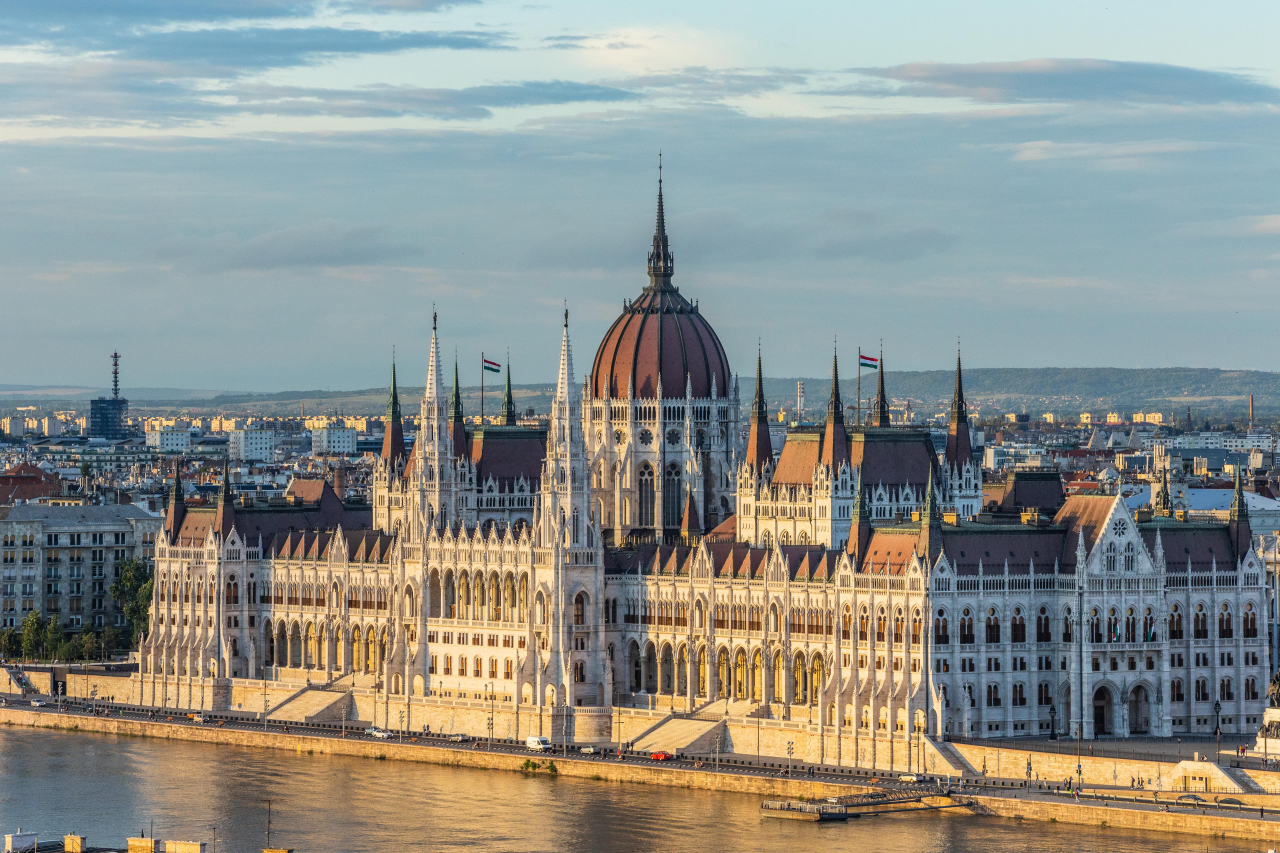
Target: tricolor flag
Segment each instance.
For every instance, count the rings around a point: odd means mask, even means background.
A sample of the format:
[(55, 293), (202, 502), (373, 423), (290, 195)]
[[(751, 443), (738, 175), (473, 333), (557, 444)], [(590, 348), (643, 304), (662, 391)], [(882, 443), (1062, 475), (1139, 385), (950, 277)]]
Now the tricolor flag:
[(497, 373), (500, 372), (501, 367), (499, 363), (482, 358), (482, 364), (483, 370)]
[(864, 354), (860, 354), (860, 366), (863, 368), (875, 370), (879, 368), (879, 359)]

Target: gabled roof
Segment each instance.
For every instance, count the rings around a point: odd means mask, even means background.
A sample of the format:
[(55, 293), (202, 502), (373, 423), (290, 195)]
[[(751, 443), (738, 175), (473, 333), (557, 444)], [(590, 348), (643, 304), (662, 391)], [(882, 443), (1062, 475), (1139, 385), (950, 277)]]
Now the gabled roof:
[(536, 490), (546, 457), (547, 430), (517, 427), (485, 426), (467, 433), (468, 455), (477, 470), (477, 482), (482, 484), (492, 477), (503, 491), (512, 491), (516, 482), (522, 478), (528, 482), (530, 490)]

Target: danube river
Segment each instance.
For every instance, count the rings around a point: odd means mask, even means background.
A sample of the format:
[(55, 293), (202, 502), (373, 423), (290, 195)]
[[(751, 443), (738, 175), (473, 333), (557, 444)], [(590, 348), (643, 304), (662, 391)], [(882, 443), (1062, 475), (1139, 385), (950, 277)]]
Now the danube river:
[(1019, 825), (1007, 820), (935, 812), (823, 825), (760, 819), (758, 797), (439, 766), (106, 735), (0, 728), (0, 829), (36, 830), (44, 841), (73, 831), (87, 836), (91, 845), (117, 845), (153, 825), (158, 838), (207, 841), (209, 853), (249, 853), (265, 847), (268, 807), (271, 802), (273, 846), (294, 848), (300, 853), (345, 853), (349, 851), (554, 851), (558, 853), (637, 851), (792, 853), (799, 851), (875, 849), (876, 853), (1067, 851), (1163, 853), (1168, 850), (1260, 851), (1259, 844), (1036, 823)]

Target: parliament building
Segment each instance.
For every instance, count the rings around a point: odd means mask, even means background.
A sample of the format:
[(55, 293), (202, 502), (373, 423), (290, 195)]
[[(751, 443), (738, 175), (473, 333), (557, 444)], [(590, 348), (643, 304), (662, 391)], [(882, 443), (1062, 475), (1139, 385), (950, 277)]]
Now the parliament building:
[(789, 741), (809, 760), (849, 766), (926, 769), (946, 760), (944, 740), (1081, 734), (1085, 737), (1255, 731), (1261, 720), (1268, 677), (1265, 580), (1240, 488), (1226, 523), (1188, 522), (1167, 505), (1132, 513), (1119, 497), (1053, 495), (1002, 524), (982, 519), (982, 471), (973, 454), (959, 358), (945, 450), (937, 452), (927, 430), (890, 424), (884, 374), (865, 423), (847, 422), (836, 357), (824, 424), (791, 428), (779, 450), (771, 446), (759, 359), (746, 412), (724, 348), (704, 313), (675, 286), (660, 186), (647, 284), (603, 336), (586, 377), (577, 378), (566, 311), (551, 419), (540, 429), (517, 424), (509, 381), (499, 423), (465, 424), (455, 366), (448, 391), (435, 321), (416, 441), (407, 450), (394, 369), (384, 439), (369, 506), (346, 505), (330, 482), (296, 479), (283, 506), (266, 506), (233, 497), (228, 483), (208, 505), (186, 506), (177, 480), (156, 552), (151, 628), (141, 643), (135, 700), (163, 707), (216, 709), (310, 722), (358, 720), (397, 729), (660, 743), (693, 753), (712, 749), (784, 756)]

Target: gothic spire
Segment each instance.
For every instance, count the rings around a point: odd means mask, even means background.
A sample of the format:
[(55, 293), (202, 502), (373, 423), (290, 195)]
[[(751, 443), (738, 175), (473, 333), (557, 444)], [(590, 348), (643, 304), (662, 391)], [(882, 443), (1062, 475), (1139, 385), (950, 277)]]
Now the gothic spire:
[(844, 422), (843, 405), (839, 391), (838, 354), (833, 350), (832, 389), (828, 406), (821, 458), (821, 462), (828, 466), (832, 475), (838, 475), (840, 468), (850, 463), (849, 441)]
[(405, 457), (403, 423), (398, 392), (395, 363), (393, 359), (391, 385), (387, 409), (386, 421), (384, 425), (384, 438), (381, 457), (392, 468)]
[(659, 159), (658, 198), (655, 231), (651, 249), (648, 255), (648, 271), (650, 278), (650, 289), (668, 289), (672, 287), (670, 280), (673, 273), (673, 258), (669, 250), (667, 234), (665, 228), (665, 220), (663, 199), (661, 153)]
[(1229, 520), (1232, 521), (1248, 520), (1248, 510), (1242, 486), (1242, 480), (1239, 466), (1237, 463), (1234, 479), (1234, 494), (1232, 503), (1229, 512)]
[(950, 417), (952, 423), (967, 423), (967, 405), (964, 397), (962, 380), (961, 357), (958, 349), (957, 356), (955, 383)]
[(827, 421), (844, 425), (843, 406), (839, 390), (838, 357), (838, 352), (833, 350), (832, 387), (827, 409)]
[(767, 409), (763, 391), (762, 368), (761, 356), (758, 350), (755, 394), (753, 402), (753, 410), (749, 431), (745, 460), (754, 467), (757, 477), (761, 474), (765, 466), (772, 461), (772, 450), (769, 430)]
[(437, 331), (437, 315), (433, 310), (432, 321), (432, 333), (430, 347), (428, 368), (424, 393), (424, 415), (426, 411), (425, 404), (429, 402), (438, 404), (442, 402), (442, 384), (441, 380), (442, 364), (439, 354)]
[(890, 413), (886, 395), (884, 378), (885, 368), (882, 349), (881, 348), (878, 370), (878, 387), (877, 396), (872, 411), (872, 425), (878, 427), (890, 427)]
[(1171, 517), (1173, 514), (1168, 471), (1167, 467), (1162, 471), (1160, 492), (1153, 504), (1152, 508), (1155, 515), (1166, 517)]
[(516, 415), (512, 393), (510, 369), (510, 357), (508, 352), (506, 371), (506, 375), (505, 390), (500, 412), (501, 421), (503, 425), (510, 426), (516, 426)]
[(457, 360), (455, 356), (455, 365), (453, 387), (451, 396), (449, 413), (451, 421), (455, 423), (463, 423), (463, 410), (460, 393), (460, 388), (458, 366)]

